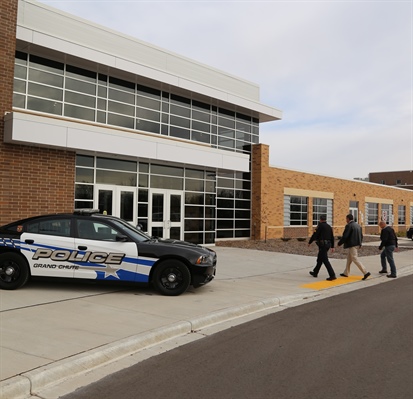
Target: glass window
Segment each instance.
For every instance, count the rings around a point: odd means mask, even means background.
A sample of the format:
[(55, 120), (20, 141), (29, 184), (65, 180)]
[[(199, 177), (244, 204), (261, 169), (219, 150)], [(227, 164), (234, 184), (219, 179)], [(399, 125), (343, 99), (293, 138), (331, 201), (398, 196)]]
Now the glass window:
[(125, 127), (125, 128), (134, 129), (134, 118), (124, 116), (116, 114), (109, 113), (108, 116), (108, 124), (116, 126)]
[(56, 236), (60, 236), (71, 237), (70, 225), (71, 227), (71, 219), (48, 219), (46, 220), (36, 221), (30, 222), (26, 225), (25, 230), (29, 233), (51, 235)]
[(177, 190), (183, 190), (183, 178), (175, 178), (167, 176), (160, 176), (154, 175), (152, 176), (151, 177), (151, 187), (154, 188), (172, 189)]
[(68, 91), (65, 91), (65, 102), (75, 104), (79, 106), (83, 106), (91, 108), (95, 108), (96, 104), (96, 98), (91, 96), (86, 95), (72, 92)]
[(307, 209), (308, 197), (292, 196), (290, 198), (290, 210), (289, 208), (290, 224), (291, 226), (296, 225), (306, 226), (308, 218)]
[(120, 172), (104, 170), (99, 170), (99, 168), (96, 172), (96, 183), (101, 184), (109, 184), (125, 186), (136, 186), (137, 182), (137, 174), (135, 173)]
[(137, 106), (154, 110), (159, 111), (160, 111), (160, 101), (140, 96), (138, 96), (137, 99)]
[(15, 78), (26, 79), (27, 75), (27, 66), (15, 65), (14, 70), (14, 76)]
[(78, 166), (93, 167), (94, 165), (94, 157), (90, 156), (82, 155), (76, 155), (76, 165)]
[(137, 86), (137, 91), (139, 95), (144, 95), (142, 96), (150, 97), (158, 99), (160, 99), (161, 95), (161, 91), (159, 90), (144, 86), (140, 85)]
[(320, 216), (324, 215), (325, 216), (327, 217), (327, 199), (321, 198), (313, 198), (313, 225), (316, 226), (320, 220)]
[(108, 101), (108, 111), (113, 112), (125, 115), (132, 116), (132, 118), (135, 114), (135, 107), (118, 102), (112, 101)]
[(190, 99), (180, 96), (173, 94), (171, 94), (171, 103), (181, 105), (186, 106), (190, 105), (191, 101)]
[(185, 189), (189, 191), (204, 191), (204, 181), (202, 180), (186, 179), (185, 182)]
[(366, 209), (367, 221), (367, 225), (377, 225), (378, 223), (378, 204), (376, 203), (366, 203)]
[(58, 62), (47, 59), (33, 55), (30, 55), (30, 59), (29, 63), (31, 67), (39, 69), (46, 71), (49, 71), (54, 73), (63, 75), (64, 65), (63, 63)]
[(131, 82), (112, 77), (109, 77), (109, 87), (110, 87), (131, 93), (135, 93), (135, 84)]
[(30, 82), (28, 84), (28, 94), (35, 96), (46, 98), (50, 100), (54, 100), (61, 101), (63, 100), (63, 90), (61, 89), (34, 83)]
[(166, 166), (165, 165), (151, 164), (151, 173), (154, 174), (165, 175), (174, 176), (178, 176), (183, 177), (184, 175), (184, 169), (180, 167)]
[(66, 78), (65, 85), (66, 89), (75, 91), (91, 95), (95, 95), (96, 93), (96, 86), (95, 84), (87, 83), (84, 81), (82, 81), (70, 78)]
[(93, 185), (77, 184), (75, 186), (75, 198), (78, 200), (93, 200)]
[(392, 214), (392, 205), (390, 204), (382, 204), (381, 207), (381, 216), (380, 220), (384, 221), (387, 223), (385, 224), (390, 224), (390, 222)]
[(403, 205), (399, 205), (398, 208), (398, 224), (401, 225), (405, 225), (406, 223), (406, 207)]
[(150, 120), (158, 122), (160, 121), (160, 114), (159, 112), (141, 108), (137, 108), (136, 111), (136, 117), (139, 118)]
[(147, 121), (142, 119), (138, 119), (137, 121), (136, 119), (136, 128), (137, 130), (141, 130), (146, 132), (155, 133), (159, 134), (160, 128), (160, 124), (155, 122)]
[(66, 76), (69, 77), (73, 77), (77, 79), (81, 80), (85, 82), (89, 82), (96, 83), (96, 72), (95, 72), (81, 68), (69, 65), (67, 65), (66, 68)]
[(76, 167), (76, 182), (83, 183), (93, 183), (94, 181), (94, 170), (92, 169), (80, 168), (82, 167)]
[(86, 120), (93, 121), (95, 120), (95, 110), (76, 106), (68, 104), (65, 104), (64, 111), (64, 115), (69, 117)]
[(116, 241), (116, 237), (118, 233), (114, 228), (102, 222), (83, 219), (77, 219), (77, 237), (84, 239), (112, 241)]
[(122, 171), (129, 171), (136, 172), (137, 168), (137, 162), (133, 161), (114, 159), (109, 158), (97, 157), (96, 162), (96, 164), (97, 168), (110, 169)]
[(171, 126), (170, 127), (170, 136), (176, 137), (178, 138), (190, 140), (190, 130), (181, 127)]
[(27, 100), (27, 109), (58, 115), (62, 115), (62, 103), (61, 103), (54, 101), (50, 101), (38, 98), (32, 97), (28, 97)]
[(191, 114), (191, 110), (188, 108), (186, 108), (178, 106), (171, 104), (170, 107), (170, 113), (176, 115), (188, 118), (190, 118)]
[(192, 110), (192, 118), (195, 120), (201, 121), (209, 124), (210, 122), (210, 114), (204, 113), (205, 112), (201, 112), (194, 110)]
[(41, 83), (52, 86), (63, 88), (63, 77), (61, 76), (42, 71), (29, 69), (29, 80), (35, 82)]

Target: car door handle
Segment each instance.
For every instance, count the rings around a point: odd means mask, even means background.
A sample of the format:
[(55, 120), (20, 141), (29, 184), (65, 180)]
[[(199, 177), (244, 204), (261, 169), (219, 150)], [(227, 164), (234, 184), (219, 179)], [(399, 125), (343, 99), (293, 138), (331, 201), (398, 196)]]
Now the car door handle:
[(77, 247), (79, 248), (77, 249), (82, 250), (87, 250), (87, 246), (83, 246), (81, 245)]
[(34, 240), (32, 239), (27, 239), (26, 238), (25, 243), (29, 244), (33, 244), (34, 242)]

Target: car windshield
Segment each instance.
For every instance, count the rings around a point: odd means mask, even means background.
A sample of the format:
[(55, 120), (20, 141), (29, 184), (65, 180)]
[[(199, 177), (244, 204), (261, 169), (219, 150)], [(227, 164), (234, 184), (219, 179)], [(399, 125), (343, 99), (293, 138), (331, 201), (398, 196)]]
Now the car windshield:
[(140, 242), (147, 241), (152, 239), (151, 237), (140, 230), (136, 228), (132, 225), (126, 222), (121, 219), (117, 219), (113, 218), (112, 221), (116, 226), (121, 228), (121, 230), (127, 231), (127, 232), (135, 241)]

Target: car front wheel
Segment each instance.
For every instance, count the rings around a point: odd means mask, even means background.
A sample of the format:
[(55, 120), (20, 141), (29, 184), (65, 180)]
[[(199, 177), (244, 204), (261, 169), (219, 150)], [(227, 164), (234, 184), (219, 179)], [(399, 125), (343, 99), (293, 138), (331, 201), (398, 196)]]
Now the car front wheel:
[(11, 290), (16, 289), (21, 287), (27, 282), (29, 277), (29, 273), (28, 266), (24, 259), (20, 255), (13, 253), (6, 253), (0, 255), (0, 289)]
[(179, 260), (166, 260), (159, 264), (156, 269), (153, 276), (153, 283), (156, 289), (165, 295), (172, 296), (176, 296), (181, 294), (186, 291), (190, 284), (191, 280), (190, 272), (187, 266)]

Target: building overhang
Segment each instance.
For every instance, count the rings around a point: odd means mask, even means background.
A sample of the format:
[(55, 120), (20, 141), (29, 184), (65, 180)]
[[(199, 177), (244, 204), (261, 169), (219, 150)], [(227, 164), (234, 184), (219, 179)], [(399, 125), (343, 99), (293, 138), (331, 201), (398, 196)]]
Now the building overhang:
[(48, 57), (52, 52), (57, 61), (68, 62), (72, 59), (78, 64), (84, 62), (88, 65), (93, 66), (102, 73), (117, 74), (119, 78), (140, 76), (148, 80), (154, 87), (188, 95), (193, 98), (219, 106), (257, 118), (261, 122), (275, 121), (282, 118), (282, 111), (260, 103), (258, 85), (168, 51), (130, 37), (31, 0), (19, 0), (16, 36), (16, 49), (22, 51), (36, 51), (37, 55)]
[(233, 170), (244, 172), (249, 172), (249, 155), (216, 149), (209, 146), (183, 140), (156, 136), (139, 132), (72, 121), (65, 118), (58, 118), (23, 112), (12, 112), (5, 115), (5, 122), (4, 141), (7, 143), (31, 146), (39, 146), (56, 149), (74, 151), (85, 151), (100, 154), (147, 159), (168, 162), (174, 162), (206, 168)]

